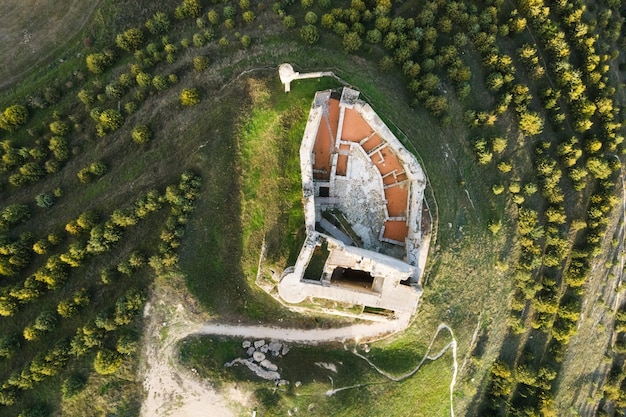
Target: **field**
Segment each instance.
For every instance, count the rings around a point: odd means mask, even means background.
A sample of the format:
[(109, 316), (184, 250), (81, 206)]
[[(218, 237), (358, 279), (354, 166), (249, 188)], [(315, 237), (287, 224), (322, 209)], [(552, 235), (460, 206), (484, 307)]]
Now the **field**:
[(0, 6), (0, 27), (2, 27), (0, 38), (5, 47), (0, 50), (0, 60), (3, 64), (0, 70), (0, 88), (13, 84), (22, 78), (26, 73), (39, 66), (50, 67), (50, 63), (45, 61), (58, 60), (62, 61), (68, 59), (67, 53), (63, 52), (69, 40), (76, 37), (91, 19), (94, 12), (102, 2), (82, 2), (78, 0), (68, 0), (51, 4), (36, 0), (19, 1), (9, 0), (3, 2)]
[[(620, 415), (625, 406), (623, 264), (624, 239), (622, 154), (625, 59), (618, 52), (624, 48), (623, 6), (615, 2), (562, 2), (542, 9), (543, 2), (376, 2), (277, 2), (141, 1), (59, 2), (54, 6), (9, 0), (0, 5), (0, 89), (0, 416), (139, 415), (144, 394), (141, 388), (141, 340), (167, 340), (166, 325), (157, 336), (145, 334), (141, 310), (156, 286), (180, 293), (190, 308), (221, 322), (321, 328), (347, 324), (349, 319), (291, 313), (255, 285), (292, 265), (304, 238), (298, 151), (310, 103), (316, 91), (341, 85), (331, 78), (293, 82), (287, 95), (277, 77), (277, 66), (288, 61), (300, 72), (328, 70), (357, 90), (421, 163), (428, 177), (426, 201), (432, 220), (432, 239), (419, 312), (405, 332), (371, 344), (367, 359), (394, 376), (415, 369), (441, 322), (453, 329), (459, 370), (452, 398), (456, 415)], [(296, 409), (315, 415), (449, 416), (453, 352), (449, 351), (401, 382), (391, 382), (342, 345), (295, 346), (280, 364), (291, 384), (283, 388), (253, 378), (239, 367), (229, 372), (221, 366), (239, 354), (241, 340), (192, 335), (181, 343), (180, 363), (216, 385), (245, 387), (261, 415), (283, 415)], [(433, 343), (433, 352), (444, 348), (452, 339), (443, 331)], [(316, 362), (342, 364), (336, 374)], [(356, 385), (331, 396), (323, 395), (329, 389)]]

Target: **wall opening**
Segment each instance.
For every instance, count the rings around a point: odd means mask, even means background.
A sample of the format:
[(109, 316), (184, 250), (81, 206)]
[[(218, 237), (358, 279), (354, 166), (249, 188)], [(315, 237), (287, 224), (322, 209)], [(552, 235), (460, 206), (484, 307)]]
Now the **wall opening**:
[(346, 286), (355, 289), (359, 289), (371, 291), (374, 280), (374, 277), (368, 272), (349, 268), (337, 267), (333, 272), (331, 278), (331, 285)]

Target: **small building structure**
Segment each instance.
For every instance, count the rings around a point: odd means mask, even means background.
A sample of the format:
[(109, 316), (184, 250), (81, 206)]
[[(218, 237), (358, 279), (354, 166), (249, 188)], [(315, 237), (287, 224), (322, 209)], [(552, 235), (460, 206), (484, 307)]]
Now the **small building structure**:
[[(416, 159), (402, 144), (369, 105), (359, 98), (360, 93), (355, 89), (345, 88), (317, 92), (311, 107), (300, 150), (304, 208), (307, 237), (294, 266), (286, 269), (282, 274), (278, 287), (279, 296), (287, 303), (297, 304), (309, 299), (325, 299), (344, 304), (364, 306), (365, 312), (414, 314), (422, 293), (421, 282), (425, 258), (421, 227), (422, 205), (426, 183), (424, 173)], [(281, 80), (289, 81), (293, 78), (281, 72)]]

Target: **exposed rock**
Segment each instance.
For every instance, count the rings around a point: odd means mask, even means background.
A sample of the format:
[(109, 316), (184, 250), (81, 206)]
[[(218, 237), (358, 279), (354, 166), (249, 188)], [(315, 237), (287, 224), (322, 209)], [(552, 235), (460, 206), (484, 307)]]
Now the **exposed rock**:
[(369, 353), (370, 351), (370, 346), (368, 344), (364, 344), (363, 347), (363, 349), (365, 353)]
[(289, 381), (284, 379), (279, 379), (276, 383), (277, 386), (281, 386), (288, 385), (289, 383)]
[(285, 344), (282, 348), (281, 355), (286, 355), (289, 351), (290, 350), (288, 346), (286, 345)]
[(252, 346), (249, 346), (247, 350), (247, 354), (248, 356), (252, 356), (254, 354), (255, 350), (256, 349)]
[(254, 347), (258, 349), (262, 346), (265, 345), (265, 341), (263, 340), (258, 340), (254, 342)]
[(252, 356), (253, 356), (254, 361), (259, 362), (263, 361), (265, 358), (265, 354), (261, 352), (257, 351), (255, 351)]
[(251, 342), (247, 340), (244, 340), (242, 344), (242, 347), (245, 349), (249, 348), (251, 346)]
[(262, 368), (257, 364), (247, 359), (237, 358), (232, 361), (225, 364), (226, 367), (230, 367), (236, 364), (242, 364), (246, 366), (258, 376), (261, 378), (268, 380), (273, 380), (277, 381), (280, 380), (280, 375), (278, 372), (266, 370)]
[(272, 352), (274, 352), (279, 353), (281, 349), (282, 345), (282, 343), (278, 342), (270, 342), (268, 346), (269, 350)]
[(332, 363), (320, 362), (315, 362), (315, 365), (320, 367), (331, 371), (335, 373), (337, 373), (337, 369), (336, 365)]
[(278, 366), (275, 364), (266, 359), (262, 360), (259, 365), (271, 371), (276, 371), (278, 370)]
[(302, 382), (300, 381), (296, 381), (295, 383), (295, 387), (300, 387), (302, 384)]
[(262, 346), (261, 346), (259, 350), (263, 353), (267, 353), (269, 349), (268, 345), (264, 345)]

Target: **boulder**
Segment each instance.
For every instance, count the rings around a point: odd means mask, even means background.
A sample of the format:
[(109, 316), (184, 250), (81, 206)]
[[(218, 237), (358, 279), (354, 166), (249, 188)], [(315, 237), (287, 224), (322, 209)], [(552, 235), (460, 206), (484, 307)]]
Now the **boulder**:
[(256, 350), (255, 349), (253, 346), (249, 346), (247, 350), (247, 354), (248, 356), (252, 356)]
[(259, 363), (264, 368), (270, 371), (276, 371), (278, 370), (278, 366), (275, 364), (266, 359), (265, 359)]
[(257, 350), (258, 349), (262, 346), (265, 345), (265, 341), (263, 340), (258, 340), (254, 342), (254, 346)]
[(269, 349), (268, 345), (266, 344), (267, 345), (263, 345), (258, 349), (263, 353), (267, 353)]
[(251, 342), (247, 340), (244, 340), (242, 344), (242, 348), (246, 349), (250, 347), (251, 346)]
[(253, 354), (253, 357), (254, 361), (259, 362), (263, 362), (261, 361), (265, 360), (265, 354), (261, 352), (257, 351), (256, 350)]
[(279, 353), (281, 349), (282, 345), (282, 343), (278, 342), (270, 342), (268, 346), (269, 351)]
[(286, 345), (285, 344), (282, 348), (281, 355), (286, 355), (289, 351), (290, 350), (288, 346)]

